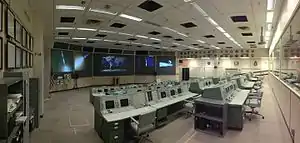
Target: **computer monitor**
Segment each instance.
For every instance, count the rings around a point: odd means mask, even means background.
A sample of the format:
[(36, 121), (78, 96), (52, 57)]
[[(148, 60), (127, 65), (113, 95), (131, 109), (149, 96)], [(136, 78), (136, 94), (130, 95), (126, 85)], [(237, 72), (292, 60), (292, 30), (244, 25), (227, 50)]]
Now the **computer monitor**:
[(149, 102), (153, 100), (152, 93), (153, 92), (149, 91), (147, 92), (147, 96), (148, 102)]
[(129, 105), (128, 100), (129, 99), (121, 99), (120, 101), (121, 107), (125, 107)]
[(137, 92), (141, 92), (143, 90), (139, 89), (138, 88)]
[(182, 89), (180, 88), (177, 89), (178, 94), (181, 94), (182, 93)]
[(111, 91), (115, 90), (113, 89), (115, 88), (110, 88)]
[(110, 101), (105, 101), (105, 108), (107, 109), (111, 109), (115, 108), (114, 100), (108, 100)]
[(174, 96), (176, 94), (175, 91), (176, 90), (171, 90), (170, 92), (171, 96)]
[(161, 92), (161, 98), (165, 98), (166, 96), (166, 92), (162, 91), (164, 92)]
[(100, 89), (96, 90), (99, 92), (104, 92)]
[(108, 92), (108, 89), (104, 89), (104, 92)]

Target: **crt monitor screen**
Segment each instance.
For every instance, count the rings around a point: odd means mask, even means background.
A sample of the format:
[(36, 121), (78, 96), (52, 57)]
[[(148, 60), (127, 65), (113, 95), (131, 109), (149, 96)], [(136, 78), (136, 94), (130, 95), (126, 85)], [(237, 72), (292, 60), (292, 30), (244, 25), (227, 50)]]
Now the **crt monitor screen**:
[(170, 94), (171, 92), (171, 96), (174, 96), (176, 94), (175, 91), (176, 90), (171, 90)]
[(129, 105), (128, 100), (129, 99), (121, 99), (120, 101), (121, 107), (125, 107)]
[(114, 101), (112, 100), (108, 101), (105, 102), (106, 109), (111, 109), (115, 108)]
[(153, 92), (149, 91), (147, 93), (147, 97), (149, 102), (153, 100), (152, 93)]
[(178, 94), (182, 93), (182, 92), (181, 88), (178, 88), (177, 90)]
[(166, 92), (161, 92), (161, 98), (165, 98), (166, 96)]

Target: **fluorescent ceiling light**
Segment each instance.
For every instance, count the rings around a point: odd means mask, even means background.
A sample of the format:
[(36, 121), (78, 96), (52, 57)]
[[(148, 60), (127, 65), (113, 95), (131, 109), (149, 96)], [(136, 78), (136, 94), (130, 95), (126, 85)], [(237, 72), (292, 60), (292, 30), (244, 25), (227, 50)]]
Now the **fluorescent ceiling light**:
[(176, 33), (180, 35), (182, 36), (187, 37), (189, 37), (187, 35), (179, 32)]
[(225, 31), (224, 35), (228, 38), (230, 39), (232, 37), (227, 33)]
[(275, 5), (275, 0), (267, 0), (267, 10), (273, 10)]
[(219, 25), (210, 17), (207, 17), (207, 19), (212, 25), (217, 26)]
[(74, 30), (76, 28), (72, 27), (56, 27), (56, 30)]
[(143, 43), (139, 43), (131, 42), (133, 44), (137, 45), (141, 45)]
[(86, 40), (88, 38), (78, 37), (74, 37), (71, 39), (76, 40)]
[(273, 24), (269, 23), (267, 25), (267, 30), (270, 30), (268, 31), (272, 30), (272, 25)]
[(116, 42), (116, 40), (113, 40), (105, 39), (102, 41), (109, 42)]
[(161, 39), (153, 38), (149, 38), (152, 40), (161, 41)]
[(271, 36), (271, 32), (270, 31), (266, 31), (265, 34), (266, 38), (267, 37)]
[(144, 46), (152, 46), (149, 44), (141, 44)]
[(131, 42), (125, 41), (118, 41), (119, 43), (128, 44)]
[(139, 35), (135, 35), (136, 37), (148, 39), (148, 37), (147, 36)]
[(267, 16), (266, 21), (268, 23), (272, 23), (274, 12), (273, 11), (269, 11), (268, 13), (267, 11), (267, 15), (266, 18)]
[(199, 42), (205, 44), (203, 43), (207, 43), (201, 40), (196, 40)]
[(169, 30), (173, 32), (177, 33), (179, 32), (175, 30), (168, 27), (162, 27), (165, 29)]
[(194, 3), (190, 3), (204, 16), (205, 17), (209, 16), (208, 15), (197, 3), (193, 2)]
[(172, 44), (177, 45), (178, 45), (178, 46), (182, 44), (176, 43), (175, 42)]
[(118, 32), (113, 31), (103, 30), (99, 30), (99, 32), (107, 33), (111, 33), (114, 34)]
[(97, 29), (87, 28), (77, 28), (77, 30), (86, 31), (97, 31)]
[(85, 8), (86, 7), (79, 6), (65, 5), (56, 5), (56, 9), (67, 10), (84, 10)]
[(153, 47), (157, 48), (161, 48), (161, 46), (155, 45), (150, 45)]
[(88, 40), (93, 41), (102, 41), (103, 39), (92, 38), (88, 38)]
[(168, 47), (162, 47), (160, 48), (167, 49), (168, 49)]
[(249, 57), (240, 57), (240, 59), (249, 59)]
[(90, 8), (89, 11), (99, 13), (113, 15), (117, 15), (117, 12), (113, 13), (114, 12), (104, 11), (106, 10), (94, 9)]
[(193, 0), (184, 0), (184, 2), (191, 2)]
[(225, 33), (225, 31), (222, 27), (218, 26), (216, 27), (220, 32)]
[(118, 16), (132, 20), (138, 21), (138, 22), (142, 21), (142, 19), (137, 17), (132, 16), (125, 14), (121, 14)]
[(70, 37), (55, 37), (55, 39), (70, 39)]
[(118, 34), (130, 36), (133, 36), (133, 34), (125, 33), (119, 32)]

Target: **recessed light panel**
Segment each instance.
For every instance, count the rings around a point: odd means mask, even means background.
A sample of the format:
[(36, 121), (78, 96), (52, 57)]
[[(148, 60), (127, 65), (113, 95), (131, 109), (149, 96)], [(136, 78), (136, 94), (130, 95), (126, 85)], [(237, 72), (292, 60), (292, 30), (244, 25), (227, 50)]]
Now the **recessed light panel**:
[(197, 27), (197, 25), (195, 25), (195, 24), (191, 22), (186, 22), (188, 23), (179, 24), (182, 26), (186, 28), (190, 28)]
[(143, 9), (149, 12), (152, 12), (164, 6), (162, 6), (162, 5), (152, 0), (147, 0), (145, 1), (138, 6), (138, 7)]
[(108, 35), (102, 34), (97, 34), (96, 37), (106, 37)]
[(75, 19), (75, 17), (61, 17), (60, 20), (61, 23), (74, 23)]
[(58, 32), (58, 35), (63, 36), (69, 35), (69, 32)]
[(225, 44), (225, 42), (218, 42), (218, 44)]
[(130, 41), (134, 41), (138, 39), (132, 38), (127, 39)]
[(162, 33), (155, 31), (151, 31), (153, 32), (149, 32), (149, 34), (154, 35), (158, 35)]
[(119, 23), (113, 23), (110, 27), (118, 28), (122, 28), (126, 26), (125, 24)]
[(255, 41), (247, 41), (247, 43), (251, 44), (255, 43)]
[(232, 21), (235, 22), (248, 22), (247, 16), (231, 16)]
[(203, 37), (208, 38), (215, 38), (215, 36), (213, 35), (206, 35)]
[(179, 38), (177, 39), (173, 39), (176, 41), (184, 41), (184, 40)]
[(251, 33), (241, 33), (243, 37), (244, 36), (253, 36), (253, 34)]

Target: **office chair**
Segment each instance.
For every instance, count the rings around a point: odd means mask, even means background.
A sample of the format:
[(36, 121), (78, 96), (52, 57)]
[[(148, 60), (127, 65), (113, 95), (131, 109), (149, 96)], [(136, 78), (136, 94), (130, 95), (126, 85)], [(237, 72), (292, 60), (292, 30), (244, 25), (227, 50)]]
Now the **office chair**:
[(265, 117), (256, 110), (254, 109), (262, 107), (261, 106), (262, 97), (262, 93), (260, 92), (256, 92), (258, 93), (249, 93), (249, 97), (248, 95), (245, 105), (251, 108), (251, 110), (249, 111), (245, 111), (245, 114), (250, 114), (250, 116), (248, 116), (249, 121), (253, 120), (252, 119), (252, 117), (255, 117), (252, 115), (256, 115), (262, 117), (263, 120), (264, 118)]
[(196, 102), (189, 100), (185, 100), (186, 103), (184, 105), (185, 110), (184, 111), (186, 115), (186, 119), (187, 118), (193, 115), (194, 113), (195, 105), (194, 107), (195, 103)]
[(135, 133), (136, 136), (135, 137), (138, 141), (138, 143), (141, 143), (146, 141), (150, 142), (154, 142), (153, 141), (149, 139), (149, 133), (155, 129), (156, 111), (151, 111), (153, 112), (150, 112), (143, 114), (139, 116), (139, 121), (135, 120), (132, 116), (131, 119), (131, 124), (130, 124)]

